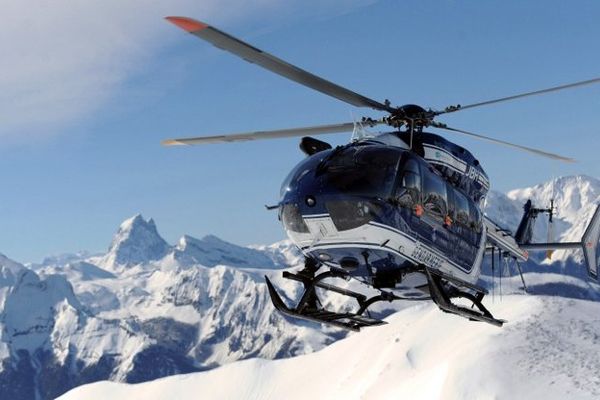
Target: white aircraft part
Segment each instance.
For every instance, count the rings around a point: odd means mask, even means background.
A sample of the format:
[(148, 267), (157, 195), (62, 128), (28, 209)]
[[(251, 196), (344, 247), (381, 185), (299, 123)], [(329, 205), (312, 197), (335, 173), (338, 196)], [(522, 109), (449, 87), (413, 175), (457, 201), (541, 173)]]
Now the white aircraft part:
[(364, 248), (389, 252), (413, 262), (417, 265), (422, 264), (441, 273), (464, 281), (475, 285), (479, 277), (485, 242), (485, 233), (483, 236), (478, 255), (475, 262), (470, 270), (450, 260), (447, 256), (436, 249), (397, 229), (380, 223), (370, 222), (357, 228), (343, 231), (330, 228), (335, 226), (329, 216), (320, 215), (316, 216), (303, 216), (305, 222), (309, 228), (310, 233), (287, 232), (294, 242), (305, 254), (321, 250), (347, 248)]
[(423, 144), (424, 152), (424, 159), (430, 163), (445, 166), (459, 173), (466, 175), (471, 179), (478, 182), (487, 190), (490, 186), (489, 179), (478, 169), (467, 164), (467, 163), (446, 150), (442, 148), (428, 144)]
[(589, 273), (595, 278), (598, 278), (598, 264), (600, 260), (599, 248), (600, 228), (600, 204), (596, 210), (583, 236), (582, 240), (583, 250), (588, 268)]
[(512, 256), (523, 262), (528, 259), (528, 251), (521, 249), (513, 237), (486, 216), (484, 216), (484, 225), (487, 231), (487, 239), (490, 243), (499, 248), (503, 251), (507, 252)]

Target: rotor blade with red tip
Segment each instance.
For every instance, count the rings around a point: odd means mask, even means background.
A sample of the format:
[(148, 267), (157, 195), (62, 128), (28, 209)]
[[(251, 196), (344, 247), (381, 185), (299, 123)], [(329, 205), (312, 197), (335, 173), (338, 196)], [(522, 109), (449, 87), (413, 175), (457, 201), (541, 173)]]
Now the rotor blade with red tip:
[(388, 105), (373, 100), (322, 78), (269, 54), (207, 24), (185, 17), (166, 17), (167, 20), (190, 33), (249, 62), (254, 63), (270, 71), (308, 87), (358, 107), (368, 107), (378, 110), (392, 112), (393, 108)]
[(283, 138), (326, 134), (331, 133), (346, 132), (354, 130), (354, 123), (343, 123), (336, 124), (297, 128), (243, 133), (223, 135), (185, 138), (163, 140), (162, 144), (167, 146), (176, 145), (194, 145), (205, 144), (224, 143), (242, 141)]
[(514, 148), (548, 158), (565, 162), (572, 163), (576, 161), (571, 158), (528, 147), (508, 142), (482, 135), (462, 130), (449, 127), (445, 124), (434, 121), (431, 126), (442, 129), (472, 137), (477, 139), (486, 141), (497, 144), (503, 145), (509, 147)]

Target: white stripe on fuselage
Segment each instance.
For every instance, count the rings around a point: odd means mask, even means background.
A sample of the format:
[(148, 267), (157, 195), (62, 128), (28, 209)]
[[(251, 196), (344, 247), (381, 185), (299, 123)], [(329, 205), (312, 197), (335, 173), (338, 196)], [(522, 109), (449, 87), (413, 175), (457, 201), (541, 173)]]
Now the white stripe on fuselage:
[[(485, 189), (489, 189), (489, 181), (481, 171), (476, 168), (471, 166), (467, 163), (446, 150), (436, 146), (425, 144), (423, 145), (424, 151), (424, 159), (433, 164), (437, 164), (445, 166), (465, 175), (472, 175), (471, 179), (480, 183)], [(472, 170), (468, 171), (470, 167)]]
[[(480, 248), (477, 258), (470, 271), (467, 270), (451, 260), (438, 250), (420, 241), (408, 234), (388, 225), (372, 222), (351, 230), (339, 231), (329, 228), (334, 225), (329, 217), (319, 215), (318, 218), (303, 217), (308, 226), (312, 226), (309, 233), (287, 232), (297, 246), (301, 248), (305, 254), (319, 249), (352, 248), (365, 248), (386, 251), (407, 259), (416, 264), (423, 264), (444, 273), (473, 284), (478, 280), (483, 254), (484, 246), (480, 244)], [(316, 229), (314, 223), (325, 225), (328, 229)], [(482, 233), (482, 243), (485, 243), (485, 233)]]

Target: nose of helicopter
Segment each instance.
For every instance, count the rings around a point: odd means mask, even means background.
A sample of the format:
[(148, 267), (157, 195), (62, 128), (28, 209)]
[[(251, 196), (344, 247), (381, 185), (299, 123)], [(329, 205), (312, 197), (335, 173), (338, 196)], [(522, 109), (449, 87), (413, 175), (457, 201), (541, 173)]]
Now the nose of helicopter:
[(320, 239), (336, 237), (340, 236), (340, 232), (350, 231), (378, 218), (383, 205), (375, 199), (367, 199), (359, 197), (342, 197), (335, 195), (307, 195), (299, 197), (297, 201), (281, 205), (280, 215), (282, 223), (289, 235), (295, 237), (307, 235), (314, 239)]
[(376, 145), (360, 146), (349, 145), (330, 150), (323, 151), (306, 158), (294, 168), (282, 185), (280, 218), (288, 231), (303, 233), (310, 232), (309, 226), (316, 225), (310, 220), (321, 220), (327, 216), (338, 231), (348, 230), (364, 224), (373, 217), (373, 213), (382, 199), (389, 198), (393, 183), (396, 177), (397, 167), (403, 150)]
[(384, 146), (372, 145), (355, 146), (348, 145), (331, 150), (322, 151), (306, 158), (290, 173), (282, 185), (279, 215), (288, 236), (304, 253), (325, 261), (329, 258), (333, 263), (354, 268), (361, 259), (366, 243), (381, 243), (373, 225), (386, 220), (394, 213), (388, 200), (397, 174), (397, 168), (403, 150)]

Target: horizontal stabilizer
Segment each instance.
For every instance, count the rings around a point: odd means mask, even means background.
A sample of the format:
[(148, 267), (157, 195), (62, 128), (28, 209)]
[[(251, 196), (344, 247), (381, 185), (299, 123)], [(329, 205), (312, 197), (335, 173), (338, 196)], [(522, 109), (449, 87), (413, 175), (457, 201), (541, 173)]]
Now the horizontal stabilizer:
[(484, 222), (487, 232), (487, 241), (492, 244), (492, 245), (509, 254), (513, 257), (520, 261), (526, 261), (528, 258), (528, 252), (520, 247), (510, 233), (498, 225), (486, 216), (484, 218)]
[(590, 221), (580, 242), (567, 242), (545, 243), (529, 243), (520, 245), (521, 249), (529, 251), (555, 250), (582, 249), (584, 256), (586, 265), (589, 273), (593, 278), (598, 279), (598, 268), (600, 253), (600, 205), (598, 205), (591, 220)]

